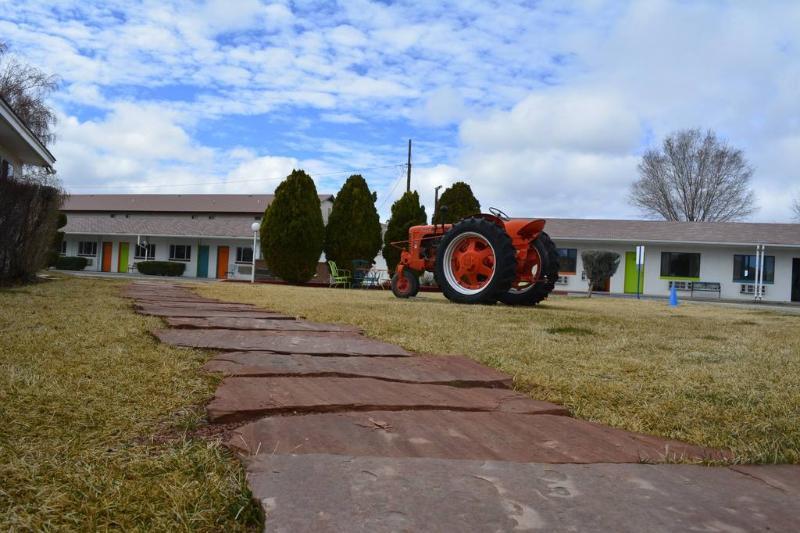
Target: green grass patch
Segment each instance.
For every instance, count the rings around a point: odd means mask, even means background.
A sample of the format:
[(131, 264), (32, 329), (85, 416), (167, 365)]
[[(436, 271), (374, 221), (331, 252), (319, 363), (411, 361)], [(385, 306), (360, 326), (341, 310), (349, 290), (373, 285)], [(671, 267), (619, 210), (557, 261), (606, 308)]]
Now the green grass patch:
[(561, 326), (548, 328), (547, 327), (546, 331), (551, 334), (558, 334), (579, 336), (596, 335), (595, 331), (589, 328), (568, 326)]
[[(800, 464), (800, 315), (770, 313), (753, 317), (750, 309), (699, 303), (672, 309), (665, 302), (610, 298), (582, 298), (553, 296), (538, 308), (454, 305), (437, 294), (425, 293), (411, 300), (395, 299), (390, 292), (225, 283), (198, 285), (197, 292), (207, 296), (253, 304), (319, 321), (351, 324), (363, 328), (368, 335), (399, 344), (409, 350), (432, 354), (462, 354), (514, 375), (516, 387), (534, 397), (565, 405), (578, 417), (636, 431), (732, 450), (738, 462), (755, 463), (787, 462)], [(597, 334), (551, 333), (560, 328), (587, 330)]]
[(245, 531), (260, 528), (260, 518), (246, 487), (243, 470), (236, 459), (217, 442), (186, 436), (188, 432), (202, 425), (202, 409), (194, 408), (212, 396), (217, 380), (197, 371), (209, 355), (200, 351), (167, 347), (155, 341), (148, 331), (163, 324), (157, 319), (134, 314), (128, 301), (118, 297), (120, 282), (72, 278), (0, 291), (0, 530), (140, 530)]

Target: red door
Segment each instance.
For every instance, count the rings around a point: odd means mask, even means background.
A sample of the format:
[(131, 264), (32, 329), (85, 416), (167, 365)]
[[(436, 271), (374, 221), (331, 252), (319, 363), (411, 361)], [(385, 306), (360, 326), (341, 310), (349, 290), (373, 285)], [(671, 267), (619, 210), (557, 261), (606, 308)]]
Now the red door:
[(111, 263), (113, 246), (113, 242), (103, 242), (102, 249), (102, 272), (111, 272)]
[(225, 246), (219, 246), (217, 252), (217, 273), (216, 277), (219, 279), (227, 279), (228, 275), (229, 251), (229, 247)]

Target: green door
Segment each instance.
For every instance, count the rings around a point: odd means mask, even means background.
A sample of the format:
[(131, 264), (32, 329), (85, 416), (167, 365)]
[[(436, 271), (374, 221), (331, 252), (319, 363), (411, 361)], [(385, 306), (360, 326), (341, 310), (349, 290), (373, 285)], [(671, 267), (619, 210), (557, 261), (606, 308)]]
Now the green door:
[(205, 245), (200, 245), (198, 249), (197, 278), (208, 278), (209, 247)]
[(128, 273), (129, 242), (119, 242), (118, 259), (118, 272), (123, 273)]
[[(637, 277), (636, 252), (626, 252), (625, 257), (625, 269), (624, 292), (627, 294), (637, 294)], [(639, 280), (639, 288), (638, 293), (643, 295), (644, 281), (644, 265), (642, 265)]]

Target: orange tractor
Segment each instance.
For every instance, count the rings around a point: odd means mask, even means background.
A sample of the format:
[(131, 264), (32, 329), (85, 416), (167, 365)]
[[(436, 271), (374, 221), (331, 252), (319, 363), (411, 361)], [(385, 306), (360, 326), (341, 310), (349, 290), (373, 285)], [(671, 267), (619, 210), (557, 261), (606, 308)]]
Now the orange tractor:
[(534, 305), (545, 299), (553, 290), (558, 277), (559, 263), (555, 245), (544, 231), (545, 219), (511, 219), (499, 209), (489, 208), (490, 214), (480, 214), (465, 218), (454, 224), (424, 225), (409, 228), (409, 241), (391, 243), (403, 250), (392, 281), (392, 292), (399, 298), (415, 297), (419, 289), (419, 276), (426, 271), (432, 271), (439, 287), (449, 300), (460, 303), (481, 304), (500, 302), (511, 305)]

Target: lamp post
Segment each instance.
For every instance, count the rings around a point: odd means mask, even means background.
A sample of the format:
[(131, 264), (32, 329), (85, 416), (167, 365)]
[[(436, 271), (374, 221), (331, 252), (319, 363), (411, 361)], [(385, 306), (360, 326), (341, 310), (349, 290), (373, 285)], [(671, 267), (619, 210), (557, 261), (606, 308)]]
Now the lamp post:
[(257, 237), (260, 227), (260, 223), (254, 221), (251, 225), (251, 229), (253, 233), (252, 263), (251, 276), (251, 283), (254, 283), (255, 279), (256, 261), (256, 249)]

